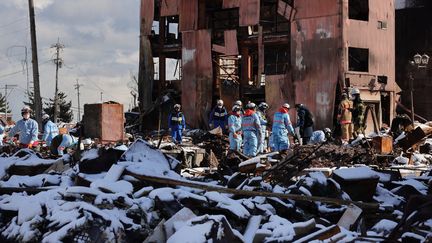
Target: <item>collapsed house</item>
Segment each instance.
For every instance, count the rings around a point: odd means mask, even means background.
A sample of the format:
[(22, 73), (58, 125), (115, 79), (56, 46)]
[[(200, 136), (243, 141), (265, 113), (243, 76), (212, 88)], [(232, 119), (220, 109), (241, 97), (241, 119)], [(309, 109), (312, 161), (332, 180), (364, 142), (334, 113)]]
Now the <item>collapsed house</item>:
[[(373, 122), (375, 118), (376, 127), (383, 123), (389, 124), (394, 115), (397, 86), (395, 80), (395, 10), (394, 0), (322, 0), (318, 1), (306, 0), (293, 1), (287, 0), (249, 0), (245, 1), (231, 0), (193, 1), (179, 0), (168, 1), (150, 0), (141, 0), (141, 8), (140, 103), (143, 110), (151, 106), (154, 99), (167, 85), (167, 59), (173, 59), (177, 61), (175, 73), (179, 73), (179, 80), (173, 81), (181, 92), (181, 102), (190, 127), (206, 127), (208, 114), (217, 98), (223, 99), (229, 108), (236, 99), (255, 102), (266, 101), (270, 106), (270, 112), (274, 111), (284, 102), (305, 104), (314, 113), (318, 129), (333, 126), (336, 108), (343, 90), (351, 88), (359, 88), (363, 99), (371, 106), (368, 118), (368, 129), (374, 128)], [(158, 58), (157, 70), (154, 69), (153, 58)], [(156, 70), (158, 74), (158, 80), (152, 80)]]

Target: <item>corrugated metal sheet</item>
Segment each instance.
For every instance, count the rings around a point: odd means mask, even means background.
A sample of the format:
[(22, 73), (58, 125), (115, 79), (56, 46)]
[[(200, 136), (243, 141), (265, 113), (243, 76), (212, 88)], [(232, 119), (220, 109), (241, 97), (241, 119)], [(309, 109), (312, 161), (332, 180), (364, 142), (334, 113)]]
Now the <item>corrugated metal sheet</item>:
[(260, 0), (241, 0), (239, 6), (239, 26), (253, 26), (259, 24), (260, 16)]
[(224, 46), (222, 46), (214, 44), (212, 45), (213, 51), (215, 51), (221, 53), (225, 55), (238, 55), (239, 53), (238, 48), (237, 35), (237, 31), (235, 30), (225, 30), (224, 33)]
[(140, 19), (142, 22), (141, 29), (142, 27), (141, 34), (144, 35), (151, 35), (151, 32), (154, 15), (154, 0), (141, 0), (140, 15)]
[[(272, 121), (274, 113), (279, 110), (280, 107), (285, 103), (291, 103), (292, 108), (294, 106), (293, 101), (293, 95), (292, 97), (293, 91), (292, 83), (290, 75), (267, 75), (266, 78), (265, 92), (266, 96), (266, 101), (269, 105), (269, 109), (267, 114), (269, 114), (268, 118)], [(290, 114), (292, 123), (294, 121), (295, 113), (294, 109), (291, 109)]]
[(213, 80), (211, 50), (211, 36), (209, 30), (200, 30), (196, 31), (184, 31), (182, 37), (183, 44), (182, 51), (182, 101), (183, 109), (188, 125), (195, 127), (205, 127), (207, 124), (208, 117), (207, 115), (211, 108)]
[(240, 6), (240, 0), (223, 0), (222, 8), (226, 9), (227, 8), (236, 8)]
[(295, 92), (295, 103), (304, 103), (311, 111), (315, 117), (315, 128), (331, 127), (333, 123), (333, 116), (335, 99), (336, 87), (338, 81), (341, 64), (339, 53), (342, 37), (342, 30), (338, 27), (341, 19), (341, 15), (335, 15), (338, 5), (338, 0), (323, 0), (317, 1), (306, 0), (295, 2), (295, 7), (297, 11), (295, 19), (292, 23), (292, 52)]
[(179, 11), (180, 1), (182, 0), (161, 0), (161, 10), (160, 15), (163, 17), (170, 16), (179, 15)]
[(180, 12), (179, 29), (180, 31), (184, 31), (197, 30), (198, 24), (199, 9), (198, 8), (198, 0), (181, 0), (180, 5), (180, 9), (179, 14)]

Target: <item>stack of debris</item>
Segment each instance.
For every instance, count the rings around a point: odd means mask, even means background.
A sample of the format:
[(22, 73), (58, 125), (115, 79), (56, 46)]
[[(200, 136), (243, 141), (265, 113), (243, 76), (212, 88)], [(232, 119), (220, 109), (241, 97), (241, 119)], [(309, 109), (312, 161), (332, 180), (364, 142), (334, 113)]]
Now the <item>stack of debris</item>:
[[(52, 166), (67, 161), (67, 157), (57, 160), (45, 160), (28, 150), (23, 150), (9, 157), (0, 158), (1, 172), (0, 191), (0, 237), (2, 241), (17, 242), (39, 241), (46, 242), (70, 241), (91, 242), (110, 242), (114, 241), (131, 242), (206, 242), (210, 240), (220, 242), (309, 242), (315, 240), (344, 241), (383, 241), (389, 238), (396, 240), (415, 240), (424, 241), (432, 238), (431, 172), (403, 179), (398, 171), (378, 170), (365, 166), (335, 169), (331, 173), (311, 172), (282, 181), (276, 180), (277, 173), (267, 175), (265, 170), (214, 177), (205, 175), (189, 179), (179, 175), (180, 162), (171, 156), (165, 154), (147, 142), (138, 140), (128, 148), (124, 146), (112, 149), (89, 150), (83, 154), (80, 162), (74, 166)], [(301, 152), (295, 162), (308, 161), (308, 166), (312, 163), (331, 163), (330, 154), (344, 158), (350, 152), (330, 146), (321, 153), (317, 147), (299, 147)], [(276, 163), (270, 159), (274, 153), (246, 163), (252, 165), (270, 163), (269, 171)], [(349, 155), (354, 156), (364, 151), (360, 150)], [(30, 168), (15, 168), (17, 166), (26, 166)]]

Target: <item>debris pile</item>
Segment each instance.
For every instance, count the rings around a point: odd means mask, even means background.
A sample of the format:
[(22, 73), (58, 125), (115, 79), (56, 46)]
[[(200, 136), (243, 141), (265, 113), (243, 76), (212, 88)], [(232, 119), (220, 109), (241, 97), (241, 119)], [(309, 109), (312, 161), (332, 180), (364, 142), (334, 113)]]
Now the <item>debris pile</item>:
[[(76, 165), (68, 155), (56, 160), (42, 159), (32, 150), (22, 150), (10, 156), (1, 157), (0, 206), (0, 239), (4, 242), (29, 242), (33, 241), (52, 242), (69, 241), (78, 242), (208, 242), (306, 242), (321, 240), (351, 242), (355, 241), (416, 240), (425, 241), (432, 238), (432, 208), (431, 199), (432, 175), (429, 171), (417, 176), (402, 177), (398, 170), (385, 170), (358, 164), (372, 161), (367, 149), (342, 147), (330, 144), (298, 147), (286, 158), (277, 161), (277, 153), (271, 153), (247, 160), (240, 155), (236, 158), (243, 162), (231, 174), (217, 169), (187, 178), (188, 173), (180, 173), (181, 162), (170, 155), (165, 154), (150, 143), (139, 139), (129, 147), (123, 146), (107, 149), (103, 148), (85, 151)], [(311, 167), (330, 167), (329, 171), (303, 171)]]

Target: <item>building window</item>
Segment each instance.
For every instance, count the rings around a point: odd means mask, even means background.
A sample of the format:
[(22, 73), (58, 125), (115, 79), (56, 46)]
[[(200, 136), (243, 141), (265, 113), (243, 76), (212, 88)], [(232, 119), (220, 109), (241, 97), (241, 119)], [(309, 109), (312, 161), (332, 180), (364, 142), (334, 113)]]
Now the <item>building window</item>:
[(348, 9), (349, 19), (351, 19), (364, 21), (368, 21), (369, 19), (369, 0), (349, 0), (349, 11)]
[(349, 71), (351, 71), (368, 72), (369, 60), (369, 51), (368, 49), (360, 48), (349, 47), (348, 53), (349, 57)]

